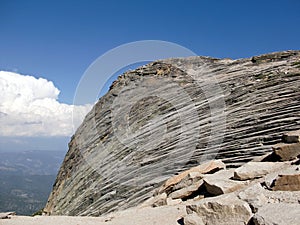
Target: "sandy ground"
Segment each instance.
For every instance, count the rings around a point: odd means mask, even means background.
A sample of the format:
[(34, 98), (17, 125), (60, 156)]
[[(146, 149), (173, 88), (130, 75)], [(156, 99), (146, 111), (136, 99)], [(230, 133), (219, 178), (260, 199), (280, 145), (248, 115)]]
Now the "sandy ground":
[(186, 214), (184, 206), (176, 206), (172, 207), (168, 206), (167, 207), (151, 208), (142, 208), (138, 209), (136, 208), (114, 213), (108, 215), (103, 217), (80, 217), (58, 216), (37, 216), (33, 217), (21, 216), (13, 216), (9, 219), (0, 219), (0, 225), (163, 225), (173, 225), (180, 224), (176, 221)]

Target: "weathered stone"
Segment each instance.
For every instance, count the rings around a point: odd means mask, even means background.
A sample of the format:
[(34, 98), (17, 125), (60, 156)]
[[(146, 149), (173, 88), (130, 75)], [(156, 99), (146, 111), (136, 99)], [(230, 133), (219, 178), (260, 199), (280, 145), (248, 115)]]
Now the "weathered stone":
[(200, 180), (202, 178), (201, 175), (201, 174), (205, 174), (213, 171), (217, 171), (226, 168), (225, 164), (220, 160), (213, 160), (215, 161), (210, 161), (202, 164), (198, 166), (192, 168), (188, 170), (184, 171), (177, 175), (172, 177), (167, 180), (159, 191), (159, 193), (161, 193), (172, 188), (173, 186), (184, 180), (184, 178), (188, 177), (188, 176), (192, 178), (195, 177), (199, 177)]
[(296, 130), (298, 131), (293, 131), (286, 133), (282, 136), (282, 141), (286, 143), (299, 143), (300, 141), (300, 130)]
[(255, 183), (244, 190), (238, 193), (238, 196), (240, 199), (245, 201), (250, 205), (253, 212), (257, 212), (258, 208), (268, 203), (268, 199), (267, 198), (264, 194), (265, 190), (264, 189), (259, 183)]
[(276, 204), (267, 204), (259, 208), (257, 213), (253, 216), (253, 223), (256, 225), (299, 225), (300, 217), (300, 205), (298, 204), (274, 203)]
[(300, 174), (282, 174), (278, 176), (273, 183), (272, 188), (272, 190), (276, 191), (280, 190), (281, 191), (300, 191)]
[(234, 173), (234, 177), (232, 178), (239, 180), (246, 180), (258, 178), (263, 176), (267, 174), (280, 169), (286, 166), (286, 164), (281, 162), (248, 162), (235, 170)]
[(203, 180), (199, 180), (201, 181), (196, 182), (193, 184), (187, 187), (177, 190), (176, 191), (171, 193), (169, 196), (170, 198), (175, 199), (179, 199), (188, 198), (190, 196), (199, 189), (202, 184), (204, 183)]
[(188, 214), (196, 213), (202, 220), (204, 224), (209, 225), (219, 225), (224, 224), (222, 225), (229, 224), (244, 225), (248, 223), (252, 215), (251, 208), (246, 202), (239, 199), (233, 194), (225, 195), (216, 197), (208, 198), (198, 201), (193, 204), (185, 206)]
[(184, 220), (184, 225), (206, 225), (203, 221), (201, 217), (199, 217), (196, 213), (192, 213), (190, 214), (189, 214), (185, 216), (183, 222)]
[(242, 188), (246, 185), (246, 182), (240, 181), (231, 180), (230, 178), (234, 177), (233, 176), (233, 172), (234, 170), (230, 169), (232, 170), (225, 170), (217, 172), (217, 173), (205, 176), (204, 180), (204, 184), (207, 191), (208, 192), (213, 195), (219, 195), (232, 192)]
[(280, 143), (273, 146), (273, 150), (274, 154), (278, 156), (283, 161), (287, 161), (292, 160), (296, 158), (300, 155), (300, 143), (288, 144)]

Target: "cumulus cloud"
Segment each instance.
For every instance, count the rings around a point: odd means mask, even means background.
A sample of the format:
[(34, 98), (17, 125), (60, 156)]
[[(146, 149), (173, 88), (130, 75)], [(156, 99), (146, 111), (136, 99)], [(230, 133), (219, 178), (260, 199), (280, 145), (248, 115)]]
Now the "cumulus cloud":
[(59, 103), (58, 98), (60, 91), (56, 88), (52, 82), (42, 78), (36, 78), (32, 76), (27, 76), (12, 72), (0, 71), (0, 91), (1, 95), (0, 106), (0, 136), (68, 136), (73, 134), (74, 126), (78, 126), (81, 122), (86, 114), (92, 108), (91, 104), (78, 106)]

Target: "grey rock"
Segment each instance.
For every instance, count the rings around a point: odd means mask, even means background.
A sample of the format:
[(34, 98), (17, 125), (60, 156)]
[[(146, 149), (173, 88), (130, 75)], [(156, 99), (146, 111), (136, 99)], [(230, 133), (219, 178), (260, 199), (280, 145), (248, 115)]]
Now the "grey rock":
[(224, 160), (225, 165), (238, 166), (270, 151), (271, 146), (281, 141), (282, 134), (288, 130), (300, 130), (299, 100), (300, 92), (300, 69), (292, 65), (300, 59), (299, 51), (285, 51), (248, 59), (231, 60), (200, 57), (161, 60), (123, 74), (112, 85), (109, 92), (100, 99), (86, 117), (71, 139), (68, 152), (61, 167), (44, 211), (49, 214), (67, 215), (96, 216), (136, 206), (152, 196), (155, 189), (166, 180), (174, 175), (215, 158)]
[(246, 202), (239, 199), (233, 194), (227, 194), (229, 195), (224, 195), (216, 197), (203, 199), (192, 204), (186, 206), (187, 212), (188, 215), (194, 213), (196, 213), (202, 220), (204, 224), (209, 225), (224, 225), (226, 224), (243, 225), (247, 224), (252, 216), (251, 208)]
[(257, 225), (287, 225), (299, 225), (300, 217), (300, 205), (298, 204), (297, 204), (276, 203), (272, 204), (267, 204), (257, 210), (259, 211), (254, 215), (253, 220), (254, 224)]

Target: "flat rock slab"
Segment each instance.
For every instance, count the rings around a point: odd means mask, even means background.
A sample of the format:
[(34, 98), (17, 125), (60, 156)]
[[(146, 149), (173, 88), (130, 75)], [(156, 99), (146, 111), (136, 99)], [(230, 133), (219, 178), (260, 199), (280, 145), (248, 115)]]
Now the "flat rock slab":
[(246, 183), (242, 181), (237, 181), (229, 179), (233, 177), (233, 170), (223, 170), (213, 174), (206, 175), (204, 179), (204, 184), (207, 191), (208, 192), (213, 195), (219, 195), (232, 192), (242, 188), (244, 187)]
[(299, 225), (300, 217), (300, 205), (298, 204), (297, 204), (276, 203), (272, 204), (267, 204), (258, 209), (258, 212), (254, 215), (253, 220), (254, 224), (257, 225), (275, 225), (273, 224), (280, 225)]
[(233, 178), (237, 180), (248, 180), (258, 178), (287, 166), (287, 164), (283, 162), (248, 162), (235, 170), (234, 172), (234, 176)]
[(280, 190), (281, 191), (300, 191), (300, 174), (291, 174), (293, 175), (286, 174), (282, 174), (284, 175), (279, 175), (276, 179), (273, 184), (272, 190), (276, 191)]
[(233, 194), (227, 194), (229, 195), (224, 195), (216, 197), (211, 198), (207, 198), (196, 202), (190, 205), (187, 205), (186, 208), (188, 214), (196, 214), (202, 220), (204, 224), (209, 225), (223, 225), (227, 224), (242, 225), (247, 224), (252, 216), (251, 208), (246, 202), (239, 199)]

